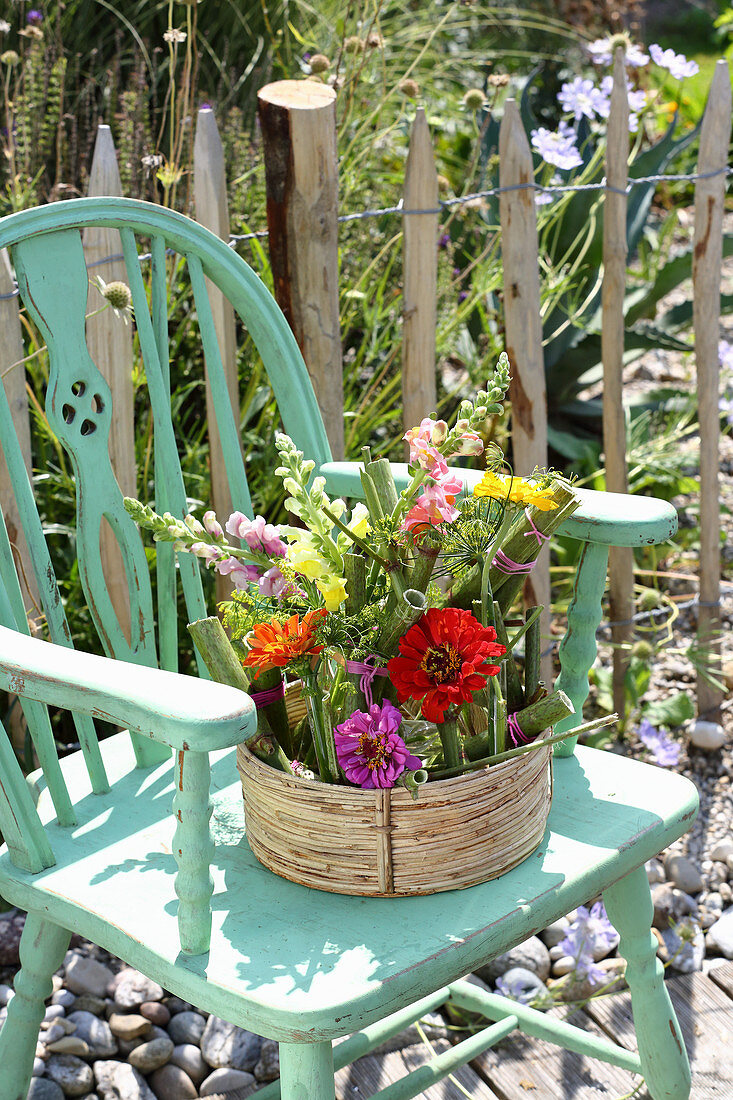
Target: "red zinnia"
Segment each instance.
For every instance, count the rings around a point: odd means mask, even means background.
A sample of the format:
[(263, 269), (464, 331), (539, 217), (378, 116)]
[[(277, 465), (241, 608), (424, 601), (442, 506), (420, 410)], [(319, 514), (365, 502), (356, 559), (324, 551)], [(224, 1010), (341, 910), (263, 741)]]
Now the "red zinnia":
[(491, 627), (484, 627), (470, 611), (453, 608), (437, 609), (428, 610), (399, 640), (400, 654), (389, 661), (387, 667), (401, 703), (409, 698), (422, 699), (422, 715), (429, 721), (438, 723), (444, 721), (446, 709), (452, 705), (458, 706), (471, 699), (473, 692), (484, 688), (487, 678), (499, 673), (499, 665), (486, 663), (488, 658), (498, 658), (505, 654), (506, 648), (496, 641), (496, 631)]

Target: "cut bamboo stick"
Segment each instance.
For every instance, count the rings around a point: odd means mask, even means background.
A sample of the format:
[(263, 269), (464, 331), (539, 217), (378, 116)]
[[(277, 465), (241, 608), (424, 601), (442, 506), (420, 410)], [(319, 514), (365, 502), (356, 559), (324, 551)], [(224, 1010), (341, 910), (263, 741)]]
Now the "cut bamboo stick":
[(338, 291), (338, 183), (335, 104), (336, 92), (325, 84), (302, 80), (271, 83), (258, 92), (259, 115), (263, 137), (270, 255), (276, 298), (296, 337), (311, 378), (335, 460), (344, 456), (343, 390)]
[[(403, 219), (403, 367), (402, 380), (403, 424), (406, 430), (420, 424), (421, 420), (435, 411), (437, 399), (436, 378), (437, 260), (438, 213), (418, 214), (406, 213)], [(418, 108), (411, 135), (404, 182), (403, 207), (406, 211), (419, 210), (438, 211), (438, 179), (428, 125), (423, 108)]]
[[(129, 282), (123, 258), (120, 234), (116, 229), (90, 227), (83, 231), (83, 246), (90, 279), (87, 308), (89, 315), (86, 325), (87, 345), (92, 358), (112, 389), (113, 413), (109, 441), (110, 462), (123, 495), (136, 497), (136, 483), (132, 328), (108, 307), (97, 313), (106, 303), (95, 284), (98, 276), (106, 283), (116, 281)], [(107, 522), (103, 520), (100, 539), (101, 561), (111, 600), (124, 634), (130, 640), (129, 586), (117, 540)], [(88, 189), (89, 197), (122, 196), (122, 188), (114, 143), (109, 125), (98, 125)]]
[[(607, 490), (616, 493), (627, 493), (626, 434), (623, 400), (624, 304), (626, 277), (627, 243), (626, 225), (629, 140), (629, 112), (623, 49), (619, 48), (615, 52), (612, 90), (607, 134), (606, 171), (607, 188), (604, 201), (603, 269), (602, 298), (603, 428)], [(630, 548), (612, 547), (609, 556), (609, 588), (613, 646), (613, 707), (623, 718), (626, 710), (624, 681), (627, 667), (633, 605), (633, 553)]]
[[(534, 181), (532, 156), (517, 104), (512, 98), (506, 101), (499, 137), (500, 164), (499, 177), (500, 187), (518, 187), (500, 194), (506, 349), (511, 365), (510, 399), (512, 412), (511, 433), (514, 470), (519, 474), (528, 476), (536, 467), (547, 468), (547, 402), (542, 342), (537, 225), (534, 189), (520, 186)], [(549, 550), (546, 545), (540, 552), (534, 570), (524, 583), (524, 605), (541, 605), (545, 608), (541, 620), (541, 635), (549, 640), (550, 602)], [(542, 676), (548, 684), (552, 682), (552, 655), (548, 652), (542, 658)]]
[[(697, 637), (699, 646), (709, 656), (708, 668), (719, 675), (720, 635), (720, 540), (719, 461), (720, 422), (718, 405), (719, 369), (718, 353), (722, 251), (722, 225), (726, 180), (722, 171), (726, 166), (731, 127), (731, 88), (728, 61), (717, 62), (702, 125), (697, 171), (703, 178), (696, 180), (693, 264), (693, 314), (700, 431), (700, 581)], [(722, 691), (699, 671), (696, 678), (698, 715), (715, 720), (719, 718)]]

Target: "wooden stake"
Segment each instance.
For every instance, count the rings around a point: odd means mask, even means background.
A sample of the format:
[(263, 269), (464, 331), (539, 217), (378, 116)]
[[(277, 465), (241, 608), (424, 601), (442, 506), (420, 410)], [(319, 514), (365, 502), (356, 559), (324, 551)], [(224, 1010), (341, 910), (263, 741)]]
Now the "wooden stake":
[(343, 389), (338, 290), (338, 184), (335, 101), (336, 93), (329, 86), (313, 81), (277, 81), (258, 92), (259, 111), (264, 147), (269, 247), (276, 299), (294, 332), (311, 377), (334, 458), (344, 457)]
[[(225, 240), (229, 240), (230, 228), (224, 155), (214, 113), (210, 108), (203, 108), (198, 111), (194, 148), (194, 201), (197, 221)], [(239, 424), (239, 396), (235, 322), (233, 308), (221, 292), (207, 278), (206, 286), (235, 420)], [(207, 418), (209, 433), (212, 502), (214, 510), (223, 522), (240, 503), (232, 502), (215, 414), (215, 408), (207, 374), (206, 393)], [(216, 574), (216, 598), (219, 603), (230, 596), (233, 586), (229, 578)]]
[[(731, 84), (727, 60), (719, 60), (716, 66), (702, 125), (697, 171), (702, 175), (715, 172), (720, 174), (696, 181), (693, 265), (693, 309), (700, 431), (700, 580), (697, 642), (711, 658), (710, 668), (713, 673), (721, 672), (714, 659), (720, 655), (720, 518), (719, 495), (719, 360), (718, 353), (722, 248), (722, 226), (726, 180), (721, 170), (726, 166), (731, 127)], [(723, 692), (697, 672), (697, 703), (700, 716), (717, 721)]]
[[(437, 255), (438, 213), (416, 215), (407, 213), (403, 219), (403, 265), (404, 301), (402, 398), (403, 402), (403, 423), (406, 430), (420, 424), (421, 420), (436, 410), (437, 394), (436, 381)], [(421, 209), (436, 211), (438, 206), (438, 180), (429, 130), (423, 108), (418, 108), (411, 136), (405, 174), (403, 206), (406, 211)]]
[[(626, 278), (627, 240), (626, 228), (629, 139), (629, 113), (623, 50), (617, 49), (615, 54), (613, 80), (607, 136), (606, 167), (607, 189), (604, 200), (603, 275), (602, 294), (603, 430), (607, 490), (616, 493), (627, 493), (626, 432), (622, 393), (623, 379), (624, 323), (623, 308)], [(612, 547), (609, 556), (610, 619), (612, 623), (613, 655), (613, 708), (624, 717), (626, 709), (624, 680), (628, 663), (628, 648), (631, 632), (631, 620), (633, 612), (633, 551), (629, 548)]]
[[(537, 227), (535, 193), (530, 187), (500, 193), (506, 348), (510, 361), (512, 378), (509, 391), (512, 413), (511, 437), (515, 472), (528, 476), (536, 467), (547, 467), (547, 403), (542, 340)], [(532, 156), (517, 104), (512, 98), (506, 101), (499, 137), (500, 159), (499, 183), (502, 188), (531, 183), (534, 179)], [(545, 546), (540, 552), (536, 566), (524, 585), (524, 606), (541, 605), (545, 608), (541, 620), (541, 635), (549, 640), (550, 602), (549, 550)], [(552, 656), (550, 652), (542, 658), (542, 677), (548, 685), (552, 683)]]
[[(87, 343), (91, 357), (111, 387), (114, 412), (111, 425), (109, 443), (110, 461), (122, 493), (128, 496), (137, 496), (135, 454), (132, 328), (109, 308), (97, 313), (106, 303), (95, 283), (98, 276), (106, 283), (116, 281), (129, 282), (122, 256), (121, 238), (118, 230), (106, 228), (87, 228), (83, 234), (84, 252), (90, 280), (86, 312), (97, 314), (88, 318), (86, 326)], [(130, 618), (128, 581), (116, 538), (105, 520), (100, 533), (101, 561), (113, 605), (125, 637), (130, 639)], [(115, 148), (109, 126), (99, 124), (87, 192), (90, 197), (122, 196), (122, 189)]]

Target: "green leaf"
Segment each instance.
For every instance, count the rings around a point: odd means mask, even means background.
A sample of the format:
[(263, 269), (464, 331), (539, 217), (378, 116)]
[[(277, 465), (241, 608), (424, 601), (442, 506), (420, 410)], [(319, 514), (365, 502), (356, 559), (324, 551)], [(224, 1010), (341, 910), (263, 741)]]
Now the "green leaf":
[(693, 718), (695, 713), (695, 706), (689, 694), (685, 692), (678, 692), (662, 700), (647, 704), (643, 708), (644, 717), (648, 718), (652, 723), (658, 726), (667, 726), (673, 728), (680, 726), (685, 722)]

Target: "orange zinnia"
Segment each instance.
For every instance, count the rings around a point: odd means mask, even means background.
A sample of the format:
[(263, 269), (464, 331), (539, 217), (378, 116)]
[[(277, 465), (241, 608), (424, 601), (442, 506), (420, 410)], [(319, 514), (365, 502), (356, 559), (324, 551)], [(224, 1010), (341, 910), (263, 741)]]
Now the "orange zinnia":
[(267, 622), (255, 624), (249, 639), (250, 650), (243, 662), (244, 667), (256, 667), (255, 679), (262, 671), (275, 667), (284, 667), (301, 658), (308, 658), (319, 654), (325, 646), (316, 644), (315, 623), (327, 614), (325, 607), (306, 612), (302, 622), (296, 613), (283, 623), (274, 618)]

